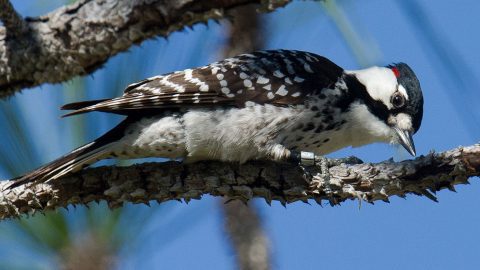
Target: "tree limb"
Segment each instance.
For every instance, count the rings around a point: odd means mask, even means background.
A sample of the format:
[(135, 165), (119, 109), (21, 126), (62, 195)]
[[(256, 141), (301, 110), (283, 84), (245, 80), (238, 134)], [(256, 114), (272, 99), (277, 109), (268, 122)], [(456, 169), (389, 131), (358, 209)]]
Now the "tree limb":
[[(165, 37), (174, 32), (198, 23), (205, 23), (211, 19), (217, 20), (223, 18), (226, 12), (236, 7), (251, 4), (258, 4), (261, 11), (270, 11), (287, 4), (291, 0), (221, 0), (217, 1), (203, 0), (179, 0), (175, 1), (147, 0), (126, 1), (110, 0), (99, 1), (87, 0), (80, 0), (72, 4), (58, 9), (46, 15), (34, 18), (28, 18), (23, 21), (7, 0), (0, 0), (0, 18), (4, 23), (6, 27), (0, 27), (0, 99), (13, 94), (23, 88), (37, 86), (44, 83), (57, 83), (65, 81), (79, 75), (89, 74), (100, 67), (112, 56), (148, 39), (159, 36)], [(16, 32), (25, 21), (28, 31), (20, 38), (13, 38), (7, 32)]]
[(0, 0), (0, 21), (2, 21), (4, 25), (6, 30), (6, 34), (13, 37), (19, 37), (28, 30), (26, 23), (20, 15), (16, 11), (12, 5), (9, 0)]
[[(202, 162), (191, 164), (183, 164), (175, 162), (141, 164), (128, 167), (102, 167), (83, 170), (70, 176), (59, 179), (50, 183), (33, 186), (23, 186), (0, 193), (0, 219), (16, 217), (24, 213), (54, 209), (72, 204), (86, 204), (93, 201), (104, 200), (112, 207), (120, 207), (124, 202), (141, 203), (148, 203), (153, 200), (160, 202), (171, 200), (183, 200), (187, 202), (193, 199), (200, 199), (202, 195), (222, 196), (247, 201), (255, 197), (264, 198), (269, 205), (273, 199), (285, 204), (297, 201), (307, 202), (312, 199), (321, 204), (324, 199), (333, 204), (338, 204), (344, 201), (357, 199), (372, 202), (379, 200), (388, 201), (389, 197), (396, 195), (402, 197), (412, 193), (434, 199), (433, 193), (446, 187), (454, 192), (454, 185), (468, 183), (467, 178), (480, 175), (480, 143), (467, 147), (461, 147), (441, 153), (434, 153), (411, 160), (396, 163), (388, 161), (374, 164), (368, 163), (352, 165), (342, 163), (335, 166), (335, 160), (330, 160), (329, 170), (330, 174), (331, 196), (327, 195), (324, 190), (325, 182), (319, 177), (318, 166), (311, 168), (312, 179), (308, 183), (302, 175), (302, 170), (296, 166), (265, 161), (253, 161), (242, 165), (217, 162)], [(8, 182), (0, 182), (0, 189), (4, 190)]]

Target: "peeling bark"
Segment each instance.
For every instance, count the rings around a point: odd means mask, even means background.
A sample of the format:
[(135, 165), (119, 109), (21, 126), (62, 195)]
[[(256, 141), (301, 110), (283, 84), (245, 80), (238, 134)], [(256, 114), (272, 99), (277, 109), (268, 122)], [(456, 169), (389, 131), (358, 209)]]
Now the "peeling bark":
[(468, 177), (480, 176), (480, 143), (467, 147), (461, 147), (441, 153), (434, 153), (411, 160), (396, 163), (388, 161), (374, 164), (369, 163), (355, 164), (338, 163), (334, 160), (329, 161), (330, 184), (331, 194), (326, 194), (324, 181), (319, 174), (319, 165), (309, 168), (313, 178), (308, 181), (303, 177), (302, 170), (296, 166), (266, 161), (253, 161), (242, 165), (216, 162), (202, 162), (191, 164), (183, 164), (174, 162), (141, 164), (128, 167), (103, 167), (87, 169), (49, 183), (32, 186), (21, 186), (12, 190), (4, 190), (8, 182), (0, 182), (0, 189), (5, 191), (0, 193), (0, 219), (16, 217), (22, 214), (48, 210), (75, 204), (86, 204), (93, 201), (106, 200), (110, 207), (119, 207), (125, 202), (139, 203), (162, 202), (170, 200), (181, 200), (188, 202), (193, 199), (199, 199), (204, 195), (220, 196), (247, 201), (254, 197), (264, 198), (269, 205), (273, 199), (283, 204), (299, 201), (307, 202), (312, 199), (321, 204), (323, 200), (335, 205), (347, 200), (363, 200), (369, 202), (380, 200), (387, 201), (392, 196), (404, 197), (409, 193), (436, 199), (432, 193), (447, 188), (453, 191), (455, 185), (468, 183)]
[(91, 73), (102, 66), (109, 58), (128, 49), (132, 46), (154, 37), (165, 37), (174, 32), (198, 23), (206, 23), (210, 20), (217, 20), (225, 17), (226, 12), (240, 6), (251, 4), (259, 4), (259, 11), (271, 11), (287, 4), (290, 0), (230, 0), (226, 1), (190, 0), (165, 1), (157, 0), (141, 0), (129, 1), (107, 0), (102, 1), (80, 0), (71, 5), (65, 6), (43, 16), (22, 20), (7, 0), (0, 0), (0, 18), (7, 27), (0, 27), (0, 99), (9, 96), (23, 88), (32, 87), (45, 83), (59, 83), (77, 76)]

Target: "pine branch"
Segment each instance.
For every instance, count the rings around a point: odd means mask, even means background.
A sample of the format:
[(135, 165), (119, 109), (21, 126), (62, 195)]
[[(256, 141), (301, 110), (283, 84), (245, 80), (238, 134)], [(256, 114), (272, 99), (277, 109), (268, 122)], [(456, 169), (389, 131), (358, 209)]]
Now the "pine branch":
[(19, 37), (28, 30), (26, 23), (20, 15), (16, 11), (12, 5), (9, 0), (0, 0), (0, 21), (2, 21), (5, 27), (4, 30), (9, 37)]
[[(0, 193), (0, 219), (16, 217), (24, 213), (54, 209), (72, 204), (86, 204), (93, 201), (104, 200), (112, 207), (120, 207), (124, 202), (147, 203), (153, 201), (162, 202), (170, 200), (181, 200), (188, 202), (193, 199), (199, 199), (204, 195), (220, 196), (247, 201), (255, 197), (264, 198), (269, 205), (273, 199), (283, 204), (301, 201), (315, 200), (318, 204), (328, 200), (332, 204), (339, 204), (346, 200), (363, 200), (369, 202), (380, 200), (387, 201), (392, 196), (404, 197), (409, 193), (436, 199), (432, 193), (445, 188), (454, 191), (454, 185), (468, 183), (468, 177), (480, 176), (480, 143), (467, 147), (461, 147), (441, 153), (434, 153), (411, 160), (396, 163), (388, 161), (374, 164), (366, 163), (353, 165), (345, 164), (336, 164), (335, 160), (330, 160), (329, 170), (332, 193), (328, 196), (324, 190), (325, 183), (319, 176), (317, 167), (311, 168), (312, 180), (308, 183), (302, 175), (302, 170), (296, 166), (265, 161), (250, 162), (243, 165), (214, 162), (202, 162), (191, 164), (182, 164), (174, 162), (141, 164), (128, 167), (103, 167), (87, 169), (49, 184), (40, 184), (36, 186), (23, 186)], [(0, 182), (0, 190), (4, 189), (9, 182)]]
[[(173, 32), (196, 24), (224, 18), (226, 12), (240, 6), (257, 3), (260, 11), (270, 11), (287, 4), (290, 0), (231, 0), (227, 1), (187, 0), (168, 1), (154, 0), (123, 1), (113, 0), (98, 1), (88, 0), (80, 0), (71, 5), (65, 6), (43, 16), (22, 20), (7, 0), (0, 0), (0, 18), (7, 27), (0, 27), (0, 99), (11, 95), (23, 88), (32, 87), (45, 83), (59, 83), (77, 76), (91, 73), (102, 66), (110, 57), (127, 50), (134, 45), (155, 37), (166, 37)], [(21, 28), (29, 30), (20, 38), (11, 38), (10, 32), (21, 32)]]

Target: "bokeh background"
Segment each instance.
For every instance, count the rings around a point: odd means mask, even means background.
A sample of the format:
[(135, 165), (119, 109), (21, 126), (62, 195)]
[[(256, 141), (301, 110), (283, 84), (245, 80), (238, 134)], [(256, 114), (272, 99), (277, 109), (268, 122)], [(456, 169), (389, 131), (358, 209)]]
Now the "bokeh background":
[[(414, 69), (421, 82), (425, 99), (425, 113), (421, 129), (414, 137), (418, 154), (447, 150), (456, 146), (476, 143), (480, 134), (480, 112), (477, 107), (480, 100), (480, 43), (479, 0), (450, 1), (446, 0), (374, 0), (368, 1), (338, 0), (325, 3), (297, 1), (262, 17), (265, 50), (278, 48), (304, 50), (325, 56), (346, 69), (356, 69), (371, 65), (385, 65), (395, 62), (406, 62)], [(439, 204), (422, 197), (392, 198), (389, 204), (380, 202), (373, 205), (351, 201), (335, 207), (295, 203), (284, 207), (275, 201), (270, 207), (262, 199), (251, 202), (259, 209), (265, 232), (269, 239), (273, 269), (480, 269), (480, 186), (478, 178), (473, 178), (470, 185), (457, 187), (457, 192), (442, 191), (438, 193)], [(0, 222), (0, 269), (53, 269), (72, 264), (82, 264), (80, 253), (105, 253), (110, 260), (117, 262), (114, 269), (235, 269), (235, 257), (224, 230), (224, 218), (216, 197), (204, 196), (201, 200), (188, 203), (172, 202), (150, 205), (131, 205), (112, 211), (103, 204), (60, 210), (56, 213)], [(64, 103), (88, 99), (106, 98), (118, 95), (127, 84), (146, 77), (205, 64), (219, 59), (227, 34), (229, 22), (212, 22), (172, 34), (168, 39), (150, 40), (110, 59), (103, 68), (88, 76), (77, 78), (59, 85), (46, 85), (20, 93), (9, 99), (0, 101), (0, 144), (0, 179), (7, 179), (35, 168), (98, 136), (115, 125), (121, 118), (101, 113), (62, 119), (58, 108)], [(393, 157), (397, 160), (408, 158), (405, 152), (389, 145), (377, 144), (359, 148), (342, 150), (331, 156), (356, 155), (365, 161), (376, 162)], [(14, 0), (13, 4), (22, 16), (36, 16), (44, 14), (70, 2), (57, 0), (31, 1)], [(123, 161), (119, 165), (128, 165), (133, 161)]]

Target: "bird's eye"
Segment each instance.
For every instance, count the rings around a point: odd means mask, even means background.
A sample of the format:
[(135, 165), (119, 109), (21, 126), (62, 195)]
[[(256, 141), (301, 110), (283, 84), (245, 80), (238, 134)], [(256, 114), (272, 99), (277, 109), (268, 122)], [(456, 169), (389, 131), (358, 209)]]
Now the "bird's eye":
[(404, 106), (405, 104), (405, 99), (401, 94), (397, 92), (392, 97), (391, 102), (395, 108), (400, 108)]

